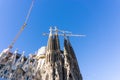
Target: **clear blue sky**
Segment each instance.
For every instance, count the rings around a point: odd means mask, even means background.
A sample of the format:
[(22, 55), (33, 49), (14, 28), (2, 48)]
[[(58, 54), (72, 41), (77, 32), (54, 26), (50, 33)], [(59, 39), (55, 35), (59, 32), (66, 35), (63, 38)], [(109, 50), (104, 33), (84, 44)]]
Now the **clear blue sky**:
[[(83, 38), (75, 37), (71, 37), (70, 39), (76, 54), (80, 68), (84, 80), (120, 80), (120, 35), (119, 37), (120, 31), (120, 1), (118, 0), (36, 0), (27, 26), (24, 31), (20, 37), (17, 41), (13, 49), (14, 51), (17, 47), (18, 48), (20, 52), (25, 51), (26, 55), (30, 53), (34, 53), (39, 47), (44, 46), (45, 46), (47, 41), (47, 37), (42, 36), (43, 31), (44, 32), (48, 32), (49, 27), (52, 26), (58, 26), (58, 28), (63, 29), (70, 31), (71, 31), (76, 34), (79, 33), (87, 35), (87, 36)], [(0, 51), (8, 46), (22, 25), (24, 21), (29, 8), (30, 3), (31, 5), (31, 0), (0, 0)]]

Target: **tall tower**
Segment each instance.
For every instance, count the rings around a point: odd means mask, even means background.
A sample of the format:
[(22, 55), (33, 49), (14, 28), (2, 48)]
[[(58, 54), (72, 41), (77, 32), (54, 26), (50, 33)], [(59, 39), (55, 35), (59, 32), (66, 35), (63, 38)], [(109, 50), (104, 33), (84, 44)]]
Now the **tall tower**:
[(54, 44), (54, 40), (52, 31), (52, 27), (50, 27), (49, 31), (50, 31), (47, 45), (46, 58), (46, 63), (45, 63), (47, 71), (46, 72), (46, 80), (51, 79), (49, 80), (54, 80), (54, 76), (55, 72), (54, 74), (55, 70), (55, 67), (54, 69), (55, 62), (54, 64), (55, 60), (54, 57), (55, 53)]
[[(47, 69), (49, 73), (49, 74), (50, 75), (46, 76), (50, 78), (46, 80), (82, 80), (82, 76), (80, 72), (78, 64), (74, 51), (70, 42), (69, 39), (65, 33), (63, 34), (58, 34), (59, 30), (56, 28), (54, 29), (50, 28), (50, 32), (48, 40), (47, 51), (46, 56), (46, 60), (47, 64), (46, 62)], [(64, 37), (64, 50), (63, 52), (60, 48), (59, 38), (59, 35), (63, 35)]]
[(46, 64), (45, 62), (46, 67), (47, 71), (48, 69), (47, 73), (49, 73), (45, 76), (49, 79), (47, 80), (63, 80), (63, 72), (62, 74), (63, 70), (62, 72), (63, 68), (62, 70), (63, 66), (62, 68), (63, 64), (62, 59), (62, 54), (60, 50), (60, 45), (58, 36), (58, 32), (57, 29), (53, 35), (53, 30), (54, 29), (50, 28), (50, 32), (48, 40), (47, 48), (46, 55)]
[(64, 69), (65, 67), (64, 72), (65, 74), (64, 79), (67, 80), (82, 80), (82, 76), (80, 72), (76, 57), (74, 53), (73, 49), (68, 38), (64, 38)]

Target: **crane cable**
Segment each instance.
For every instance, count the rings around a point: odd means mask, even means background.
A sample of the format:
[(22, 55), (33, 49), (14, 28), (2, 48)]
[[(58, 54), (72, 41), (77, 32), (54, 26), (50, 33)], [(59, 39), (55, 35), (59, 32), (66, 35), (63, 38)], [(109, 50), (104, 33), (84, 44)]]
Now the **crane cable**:
[(29, 9), (27, 16), (26, 16), (24, 24), (22, 26), (17, 34), (14, 38), (12, 42), (9, 46), (10, 49), (12, 49), (15, 43), (25, 28), (29, 19), (31, 13), (34, 3), (35, 0), (32, 0), (32, 2)]

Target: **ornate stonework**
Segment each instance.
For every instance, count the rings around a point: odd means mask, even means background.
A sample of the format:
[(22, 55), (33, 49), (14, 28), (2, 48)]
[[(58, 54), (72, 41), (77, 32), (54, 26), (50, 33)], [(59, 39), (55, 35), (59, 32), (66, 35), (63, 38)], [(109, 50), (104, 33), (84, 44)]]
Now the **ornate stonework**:
[(2, 51), (0, 55), (0, 77), (9, 80), (82, 80), (82, 76), (80, 72), (77, 60), (73, 49), (68, 38), (65, 35), (64, 40), (64, 50), (61, 50), (60, 47), (58, 30), (55, 30), (53, 34), (53, 31), (51, 27), (48, 40), (47, 47), (42, 47), (42, 48), (38, 50), (37, 54), (32, 55), (28, 55), (30, 56), (26, 58), (24, 55), (24, 51), (21, 55), (16, 51), (13, 53), (11, 53), (9, 48)]

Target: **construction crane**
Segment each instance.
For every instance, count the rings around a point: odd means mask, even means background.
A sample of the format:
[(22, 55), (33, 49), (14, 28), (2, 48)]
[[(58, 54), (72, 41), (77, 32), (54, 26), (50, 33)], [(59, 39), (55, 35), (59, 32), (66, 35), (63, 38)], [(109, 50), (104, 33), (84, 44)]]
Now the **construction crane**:
[[(57, 35), (66, 37), (68, 36), (69, 38), (69, 36), (80, 37), (85, 37), (87, 35), (75, 34), (71, 34), (73, 33), (69, 31), (61, 30), (57, 29), (57, 27), (53, 28), (55, 29), (49, 28), (53, 30), (51, 31), (54, 31), (56, 33), (60, 32), (61, 33)], [(49, 33), (43, 33), (44, 37), (45, 36), (49, 35)]]
[(32, 2), (30, 6), (29, 10), (25, 19), (25, 21), (23, 25), (21, 27), (19, 31), (15, 37), (14, 38), (12, 42), (8, 47), (7, 49), (3, 49), (3, 50), (0, 54), (0, 59), (4, 56), (6, 56), (10, 51), (13, 47), (15, 43), (25, 28), (29, 19), (31, 13), (34, 3), (35, 0), (32, 0)]
[(73, 33), (69, 31), (59, 30), (56, 26), (53, 30), (53, 31), (58, 32), (66, 33), (71, 34)]
[(29, 9), (27, 16), (26, 16), (24, 24), (22, 26), (17, 34), (14, 38), (12, 42), (8, 47), (10, 49), (12, 49), (15, 43), (25, 28), (29, 19), (31, 13), (34, 3), (35, 0), (32, 0), (32, 2)]

